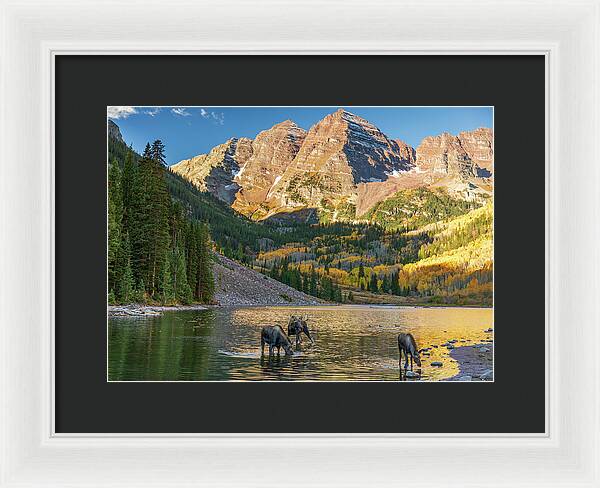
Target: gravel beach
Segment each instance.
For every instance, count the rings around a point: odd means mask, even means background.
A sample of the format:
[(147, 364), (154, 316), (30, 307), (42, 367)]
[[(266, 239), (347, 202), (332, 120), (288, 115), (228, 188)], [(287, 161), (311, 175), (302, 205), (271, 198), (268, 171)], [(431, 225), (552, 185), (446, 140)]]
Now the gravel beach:
[(450, 351), (450, 357), (458, 362), (459, 368), (459, 374), (447, 379), (450, 381), (493, 381), (493, 359), (494, 347), (493, 343), (481, 343), (473, 345), (456, 347)]

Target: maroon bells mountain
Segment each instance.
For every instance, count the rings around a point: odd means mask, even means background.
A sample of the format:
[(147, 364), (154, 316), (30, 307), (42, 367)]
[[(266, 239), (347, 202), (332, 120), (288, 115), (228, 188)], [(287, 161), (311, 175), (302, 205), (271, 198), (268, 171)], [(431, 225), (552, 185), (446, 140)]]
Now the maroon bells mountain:
[(272, 127), (258, 134), (252, 143), (252, 149), (251, 156), (235, 176), (235, 181), (241, 188), (237, 195), (233, 207), (240, 212), (248, 215), (256, 212), (259, 206), (269, 198), (272, 189), (295, 159), (306, 137), (306, 131), (291, 121), (287, 120)]
[(493, 134), (491, 129), (484, 128), (463, 132), (455, 136), (447, 133), (426, 137), (416, 149), (399, 140), (391, 139), (368, 121), (341, 109), (323, 118), (306, 132), (288, 119), (258, 134), (254, 140), (233, 138), (204, 154), (177, 163), (170, 168), (202, 190), (207, 191), (229, 204), (236, 210), (254, 219), (266, 219), (278, 214), (295, 213), (303, 216), (308, 209), (330, 212), (331, 219), (357, 219), (375, 204), (404, 189), (421, 187), (444, 188), (455, 197), (467, 200), (483, 199), (493, 192)]

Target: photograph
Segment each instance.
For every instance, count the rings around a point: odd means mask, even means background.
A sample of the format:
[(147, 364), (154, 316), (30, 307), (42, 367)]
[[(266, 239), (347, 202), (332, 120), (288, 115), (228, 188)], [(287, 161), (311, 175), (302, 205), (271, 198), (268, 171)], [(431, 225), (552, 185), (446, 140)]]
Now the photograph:
[(107, 382), (494, 382), (494, 106), (107, 106), (107, 219), (97, 224), (107, 228)]
[[(1, 0), (0, 89), (3, 218), (0, 305), (0, 440), (0, 486), (146, 488), (275, 486), (284, 483), (303, 488), (475, 487), (600, 488), (600, 363), (597, 352), (600, 317), (600, 190), (600, 0), (381, 2), (247, 2), (242, 1), (158, 2), (84, 0), (43, 2)], [(264, 460), (281, 461), (271, 473)], [(496, 149), (504, 164), (496, 175)], [(285, 467), (303, 471), (286, 477)]]

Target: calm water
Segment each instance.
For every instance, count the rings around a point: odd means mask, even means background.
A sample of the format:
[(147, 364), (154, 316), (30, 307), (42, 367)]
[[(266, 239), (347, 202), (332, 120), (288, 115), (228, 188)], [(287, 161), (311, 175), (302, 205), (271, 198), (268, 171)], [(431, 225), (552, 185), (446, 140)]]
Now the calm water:
[[(316, 307), (221, 308), (202, 311), (169, 311), (158, 317), (129, 318), (111, 317), (108, 326), (109, 348), (109, 380), (168, 381), (313, 380), (328, 381), (399, 380), (397, 338), (398, 332), (411, 332), (420, 348), (438, 346), (451, 339), (457, 340), (456, 346), (478, 343), (493, 337), (483, 330), (494, 326), (492, 309), (458, 308), (425, 308), (374, 306), (328, 306)], [(263, 358), (260, 353), (260, 331), (262, 326), (280, 324), (287, 333), (287, 319), (292, 314), (307, 314), (309, 328), (315, 341), (313, 346), (306, 337), (293, 356), (268, 357), (268, 347)], [(421, 380), (430, 381), (442, 380), (458, 373), (457, 363), (449, 357), (446, 347), (433, 348), (429, 357), (423, 357)], [(442, 368), (430, 366), (432, 361), (442, 361)]]

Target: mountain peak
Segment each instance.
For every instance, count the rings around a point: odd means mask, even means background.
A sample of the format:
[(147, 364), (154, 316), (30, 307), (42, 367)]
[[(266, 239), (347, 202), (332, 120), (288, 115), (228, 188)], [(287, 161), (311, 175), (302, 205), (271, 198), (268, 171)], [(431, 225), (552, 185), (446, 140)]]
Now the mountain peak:
[[(277, 131), (282, 130), (288, 133), (292, 136), (297, 138), (300, 137), (302, 138), (306, 134), (305, 130), (297, 125), (294, 121), (288, 119), (276, 124), (268, 130), (261, 133), (262, 134), (268, 133), (272, 131)], [(260, 135), (257, 136), (257, 140)]]
[(456, 135), (444, 132), (436, 136), (429, 136), (424, 138), (416, 150), (417, 164), (420, 170), (455, 177), (461, 180), (466, 180), (473, 177), (483, 177), (488, 178), (493, 175), (493, 135), (490, 129), (480, 128), (472, 131), (464, 131)]
[(296, 123), (290, 119), (287, 119), (283, 121), (274, 125), (273, 128), (278, 127), (285, 127), (283, 128), (292, 127), (298, 127)]
[(349, 122), (354, 122), (362, 124), (370, 124), (368, 121), (342, 108), (341, 108), (330, 114), (334, 118), (339, 120), (343, 120)]
[(493, 135), (491, 130), (483, 128), (454, 135), (447, 132), (425, 138), (416, 149), (399, 139), (392, 140), (372, 123), (340, 107), (316, 123), (307, 131), (300, 127), (291, 119), (284, 120), (261, 132), (252, 140), (244, 138), (233, 138), (209, 152), (172, 168), (204, 191), (208, 191), (229, 204), (236, 210), (254, 219), (264, 219), (282, 209), (334, 208), (338, 205), (360, 205), (360, 191), (368, 189), (368, 201), (373, 204), (373, 198), (383, 198), (396, 188), (427, 186), (437, 182), (457, 188), (476, 178), (478, 183), (490, 187), (493, 176)]

